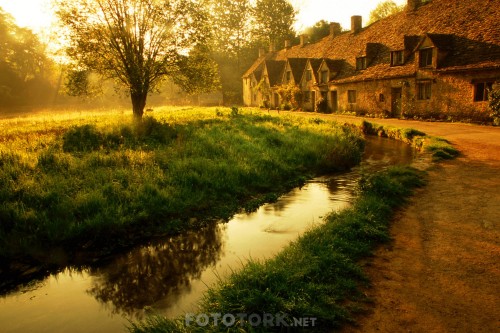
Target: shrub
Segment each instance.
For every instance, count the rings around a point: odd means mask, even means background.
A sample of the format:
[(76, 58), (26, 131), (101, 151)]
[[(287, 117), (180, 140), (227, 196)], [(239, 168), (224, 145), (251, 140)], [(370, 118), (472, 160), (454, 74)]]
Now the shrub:
[(500, 126), (500, 84), (496, 84), (494, 89), (490, 92), (489, 97), (489, 106), (491, 110), (492, 111), (490, 115), (493, 119), (495, 125)]
[(90, 125), (86, 124), (88, 125), (76, 126), (71, 128), (64, 134), (63, 139), (63, 152), (88, 152), (96, 150), (100, 148), (102, 137), (101, 133), (99, 133), (94, 125)]

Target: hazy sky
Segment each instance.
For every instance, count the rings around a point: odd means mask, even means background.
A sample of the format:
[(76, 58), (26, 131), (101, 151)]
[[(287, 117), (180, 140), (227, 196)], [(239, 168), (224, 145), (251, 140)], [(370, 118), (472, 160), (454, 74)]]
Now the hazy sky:
[[(346, 29), (350, 29), (350, 17), (353, 15), (362, 15), (365, 23), (368, 18), (369, 12), (382, 0), (289, 0), (298, 11), (296, 27), (299, 31), (302, 27), (310, 26), (322, 19), (329, 21), (338, 22)], [(27, 26), (31, 28), (35, 31), (39, 31), (50, 25), (51, 19), (51, 11), (50, 4), (51, 0), (0, 0), (0, 7), (13, 15), (20, 26)], [(398, 4), (404, 4), (407, 0), (393, 0)]]

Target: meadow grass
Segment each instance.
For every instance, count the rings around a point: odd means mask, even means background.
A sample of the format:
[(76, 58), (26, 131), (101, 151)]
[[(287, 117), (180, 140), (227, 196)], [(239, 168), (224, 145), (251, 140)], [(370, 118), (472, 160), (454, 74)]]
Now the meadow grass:
[(39, 260), (46, 260), (44, 253), (54, 248), (61, 248), (69, 251), (81, 248), (106, 252), (132, 244), (142, 238), (160, 234), (177, 233), (212, 220), (227, 219), (242, 208), (252, 210), (315, 175), (348, 169), (360, 161), (363, 143), (359, 132), (326, 121), (316, 121), (294, 116), (274, 117), (250, 110), (203, 108), (159, 108), (138, 123), (133, 121), (131, 116), (120, 111), (110, 112), (61, 114), (53, 117), (27, 117), (0, 121), (0, 258), (7, 261), (19, 256), (26, 256)]
[[(353, 206), (340, 212), (331, 214), (323, 225), (311, 229), (289, 245), (275, 257), (264, 261), (251, 260), (225, 280), (220, 281), (216, 287), (210, 288), (201, 302), (198, 314), (232, 314), (237, 318), (237, 314), (279, 314), (285, 317), (289, 324), (293, 323), (293, 318), (316, 318), (314, 327), (279, 327), (251, 326), (248, 322), (240, 321), (233, 326), (215, 325), (212, 319), (207, 326), (197, 326), (194, 319), (190, 325), (185, 325), (185, 316), (170, 320), (157, 316), (152, 316), (141, 322), (132, 323), (129, 328), (131, 332), (279, 332), (288, 331), (327, 332), (339, 327), (343, 323), (351, 320), (351, 314), (357, 310), (366, 299), (361, 289), (368, 283), (359, 264), (360, 260), (370, 255), (372, 250), (380, 243), (389, 240), (388, 228), (394, 209), (404, 204), (414, 188), (424, 184), (424, 173), (406, 166), (391, 168), (362, 178), (359, 184), (360, 194)], [(196, 318), (196, 313), (188, 318)]]

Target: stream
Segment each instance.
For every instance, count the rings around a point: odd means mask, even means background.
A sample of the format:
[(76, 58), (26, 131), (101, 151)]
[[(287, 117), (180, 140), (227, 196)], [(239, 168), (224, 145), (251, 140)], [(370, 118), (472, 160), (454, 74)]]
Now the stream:
[(125, 332), (129, 321), (143, 318), (147, 313), (160, 313), (171, 318), (195, 310), (197, 302), (207, 288), (243, 265), (248, 258), (262, 259), (271, 257), (308, 228), (320, 223), (327, 214), (347, 207), (355, 197), (355, 189), (361, 170), (374, 171), (395, 164), (410, 164), (416, 153), (410, 146), (388, 139), (374, 137), (368, 139), (362, 163), (348, 172), (316, 178), (280, 197), (277, 202), (263, 205), (256, 212), (237, 214), (227, 223), (216, 224), (178, 236), (153, 241), (111, 258), (104, 263), (84, 268), (68, 268), (41, 281), (34, 281), (4, 295), (0, 296), (0, 330), (5, 333), (22, 332)]

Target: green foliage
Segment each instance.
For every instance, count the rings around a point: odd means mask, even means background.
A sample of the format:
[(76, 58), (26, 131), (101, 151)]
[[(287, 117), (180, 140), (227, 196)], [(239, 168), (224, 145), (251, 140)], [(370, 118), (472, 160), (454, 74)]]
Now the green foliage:
[(368, 24), (369, 25), (384, 18), (402, 11), (404, 9), (404, 5), (398, 6), (395, 2), (391, 0), (387, 0), (379, 3), (374, 10), (371, 11), (369, 19)]
[[(138, 117), (142, 117), (148, 93), (154, 91), (165, 77), (169, 77), (182, 87), (193, 93), (199, 88), (205, 90), (214, 86), (215, 72), (214, 63), (207, 58), (206, 46), (210, 32), (208, 15), (196, 1), (188, 0), (175, 0), (166, 2), (151, 0), (80, 0), (74, 1), (56, 0), (58, 18), (69, 31), (70, 42), (67, 55), (73, 60), (75, 68), (96, 72), (106, 78), (112, 78), (130, 92), (134, 114)], [(184, 55), (188, 50), (193, 59)], [(197, 73), (199, 77), (193, 80)]]
[(275, 43), (275, 47), (280, 48), (284, 45), (284, 40), (292, 38), (295, 34), (293, 28), (293, 24), (295, 20), (295, 10), (288, 0), (257, 0), (253, 9), (253, 17), (255, 21), (255, 25), (253, 33), (259, 40)]
[(328, 21), (324, 20), (320, 20), (310, 27), (307, 27), (304, 31), (304, 33), (308, 35), (310, 43), (311, 42), (312, 43), (316, 42), (325, 37), (329, 35), (330, 31), (330, 24)]
[(459, 151), (455, 148), (446, 140), (441, 138), (432, 137), (429, 142), (425, 144), (425, 150), (432, 153), (433, 159), (436, 161), (444, 159), (453, 159), (459, 155)]
[[(323, 332), (338, 328), (343, 322), (352, 320), (351, 315), (366, 298), (359, 289), (359, 285), (366, 285), (367, 281), (358, 262), (370, 255), (376, 245), (389, 239), (388, 227), (392, 216), (392, 210), (402, 205), (415, 187), (421, 186), (425, 183), (421, 172), (406, 166), (389, 168), (387, 171), (365, 176), (360, 183), (361, 194), (352, 207), (337, 213), (333, 213), (326, 219), (326, 223), (307, 232), (272, 259), (261, 261), (250, 260), (243, 268), (220, 282), (217, 287), (209, 289), (201, 304), (200, 313), (219, 313), (223, 314), (252, 313), (281, 313), (289, 320), (293, 317), (313, 317), (317, 318), (315, 327), (308, 327), (308, 331)], [(174, 328), (179, 332), (226, 332), (250, 331), (255, 332), (281, 332), (283, 327), (252, 327), (247, 323), (228, 328), (223, 325), (199, 327), (193, 326), (185, 327), (181, 318), (170, 320), (153, 317), (144, 322), (132, 325), (131, 332), (170, 332)]]
[(31, 105), (52, 102), (52, 98), (55, 92), (54, 67), (54, 62), (46, 55), (46, 47), (31, 30), (17, 26), (11, 15), (0, 9), (0, 107), (16, 105)]
[(280, 107), (285, 110), (299, 109), (302, 103), (303, 94), (299, 87), (292, 84), (286, 85), (280, 85), (277, 91), (281, 98), (283, 105)]
[(299, 118), (253, 114), (236, 107), (230, 109), (155, 110), (153, 117), (146, 117), (140, 121), (125, 121), (122, 115), (83, 116), (70, 120), (43, 122), (39, 123), (29, 118), (6, 128), (0, 135), (0, 217), (10, 222), (0, 227), (0, 258), (7, 260), (14, 255), (29, 255), (34, 248), (41, 252), (57, 246), (70, 251), (84, 244), (97, 251), (119, 247), (151, 234), (177, 232), (190, 228), (189, 219), (194, 217), (201, 220), (226, 219), (242, 208), (248, 208), (276, 198), (280, 194), (313, 175), (349, 168), (360, 161), (363, 142), (359, 135), (329, 123), (312, 123)]
[(490, 115), (493, 119), (495, 125), (500, 126), (500, 85), (498, 82), (495, 87), (492, 91), (489, 92), (489, 106), (491, 110), (492, 111)]

